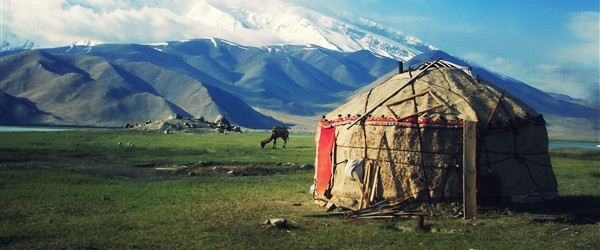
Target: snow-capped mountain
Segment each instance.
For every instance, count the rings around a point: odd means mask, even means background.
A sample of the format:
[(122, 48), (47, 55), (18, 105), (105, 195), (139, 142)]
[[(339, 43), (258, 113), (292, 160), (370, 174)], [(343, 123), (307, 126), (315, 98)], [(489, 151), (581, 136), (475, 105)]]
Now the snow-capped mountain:
[(15, 34), (8, 32), (2, 32), (1, 37), (2, 37), (1, 42), (0, 48), (0, 52), (4, 51), (19, 50), (27, 50), (40, 47), (32, 41), (25, 39), (20, 38), (15, 35)]
[[(364, 18), (346, 13), (342, 13), (339, 17), (332, 17), (307, 8), (277, 1), (271, 1), (267, 4), (231, 4), (231, 2), (200, 1), (188, 12), (188, 17), (203, 25), (198, 28), (212, 31), (217, 28), (223, 36), (216, 36), (242, 44), (256, 46), (279, 44), (313, 44), (328, 49), (344, 52), (353, 52), (361, 50), (368, 50), (377, 54), (404, 61), (408, 60), (415, 55), (435, 49), (434, 47), (400, 31), (385, 27)], [(212, 32), (205, 36), (214, 37), (214, 33)]]
[[(183, 15), (174, 20), (174, 25), (180, 28), (184, 26), (183, 37), (190, 39), (216, 37), (249, 46), (267, 46), (281, 44), (303, 45), (311, 44), (335, 51), (346, 52), (355, 52), (361, 50), (368, 50), (380, 55), (399, 60), (406, 61), (418, 54), (435, 49), (434, 47), (400, 31), (388, 28), (359, 16), (343, 13), (335, 17), (326, 15), (317, 11), (296, 5), (275, 0), (250, 2), (246, 3), (234, 0), (224, 1), (207, 0), (194, 2), (181, 11)], [(3, 38), (2, 51), (18, 49), (29, 49), (33, 47), (17, 46), (16, 42), (7, 40)], [(102, 43), (123, 43), (112, 41), (104, 41), (100, 38), (91, 37), (82, 39), (93, 41), (90, 45)], [(163, 41), (147, 41), (139, 43), (145, 44), (154, 43)], [(170, 37), (164, 40), (174, 39)], [(65, 41), (65, 45), (71, 42)], [(78, 38), (72, 40), (82, 40)]]

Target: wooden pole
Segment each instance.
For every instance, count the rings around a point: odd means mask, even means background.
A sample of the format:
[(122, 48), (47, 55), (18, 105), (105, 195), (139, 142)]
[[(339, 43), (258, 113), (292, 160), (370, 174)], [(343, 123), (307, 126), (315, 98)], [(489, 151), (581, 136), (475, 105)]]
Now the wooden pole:
[(371, 204), (374, 200), (378, 186), (379, 178), (379, 163), (376, 167), (375, 165), (375, 173), (372, 185), (371, 194), (369, 197), (369, 204)]
[(496, 110), (504, 96), (507, 86), (505, 86), (501, 93), (501, 94), (498, 98), (498, 100), (492, 110), (483, 128), (483, 130), (482, 135), (486, 135), (485, 134), (493, 116), (495, 114)]
[(363, 120), (364, 119), (376, 109), (382, 105), (393, 97), (406, 87), (408, 86), (417, 78), (422, 74), (426, 72), (429, 68), (436, 64), (442, 58), (439, 58), (434, 62), (428, 65), (421, 72), (410, 79), (401, 87), (395, 91), (390, 95), (367, 112), (361, 116), (361, 117), (350, 124), (347, 129), (349, 129), (357, 123)]
[(361, 203), (361, 209), (369, 207), (369, 200), (368, 196), (369, 192), (370, 182), (372, 171), (372, 163), (369, 163), (365, 162), (364, 165), (365, 172), (364, 181), (364, 187), (362, 196), (364, 199), (364, 203)]
[(361, 199), (359, 203), (359, 209), (362, 209), (363, 207), (364, 201), (368, 199), (365, 196), (365, 185), (361, 182), (363, 181), (359, 179), (358, 174), (354, 171), (352, 172), (353, 176), (358, 183), (360, 187), (361, 191)]
[(475, 121), (464, 121), (463, 130), (463, 199), (464, 219), (471, 219), (476, 217), (477, 215), (476, 176), (476, 137), (477, 127)]

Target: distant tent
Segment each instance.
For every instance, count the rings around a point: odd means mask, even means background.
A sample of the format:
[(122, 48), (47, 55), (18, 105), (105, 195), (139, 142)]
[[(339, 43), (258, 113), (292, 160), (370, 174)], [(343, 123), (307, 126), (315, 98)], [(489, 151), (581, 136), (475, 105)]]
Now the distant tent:
[(398, 73), (369, 91), (361, 94), (323, 117), (320, 121), (316, 136), (317, 152), (315, 163), (315, 198), (336, 199), (341, 202), (352, 199), (367, 204), (386, 199), (413, 197), (416, 201), (437, 202), (461, 200), (463, 194), (463, 124), (467, 121), (476, 121), (476, 154), (477, 198), (479, 202), (510, 202), (519, 203), (543, 199), (557, 199), (557, 184), (548, 152), (548, 137), (543, 117), (517, 98), (470, 74), (470, 70), (443, 60), (437, 60), (412, 67), (409, 71)]

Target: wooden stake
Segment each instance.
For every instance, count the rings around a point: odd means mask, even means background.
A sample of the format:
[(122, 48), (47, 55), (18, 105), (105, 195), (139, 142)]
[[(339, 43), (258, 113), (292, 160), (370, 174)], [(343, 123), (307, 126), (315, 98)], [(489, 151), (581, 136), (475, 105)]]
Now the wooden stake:
[(369, 164), (367, 165), (366, 161), (363, 166), (364, 166), (365, 170), (365, 178), (363, 182), (365, 187), (362, 191), (363, 191), (362, 196), (365, 202), (366, 203), (363, 203), (361, 202), (363, 206), (359, 207), (362, 208), (360, 209), (369, 207), (369, 197), (368, 199), (369, 191), (369, 185), (371, 177), (371, 172), (372, 164)]
[(359, 203), (359, 209), (362, 209), (363, 203), (367, 198), (365, 196), (365, 187), (359, 178), (357, 173), (354, 170), (352, 173), (354, 178), (359, 184), (361, 191), (361, 199)]
[(417, 225), (415, 229), (415, 230), (419, 232), (422, 231), (423, 231), (424, 220), (424, 216), (420, 215), (422, 216), (418, 216), (417, 221)]
[(463, 197), (464, 219), (471, 219), (477, 216), (477, 208), (476, 185), (476, 121), (464, 121), (463, 134)]
[(371, 204), (374, 200), (374, 199), (376, 192), (378, 184), (379, 168), (379, 163), (376, 167), (375, 165), (375, 173), (373, 181), (372, 189), (371, 190), (371, 194), (369, 197), (369, 204)]

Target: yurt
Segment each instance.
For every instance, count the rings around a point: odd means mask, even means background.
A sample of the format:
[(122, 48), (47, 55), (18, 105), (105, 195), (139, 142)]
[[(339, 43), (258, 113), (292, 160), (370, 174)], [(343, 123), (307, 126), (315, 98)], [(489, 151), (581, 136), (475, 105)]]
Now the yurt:
[(429, 202), (446, 202), (463, 200), (466, 161), (472, 157), (475, 194), (478, 203), (497, 203), (506, 202), (519, 203), (557, 198), (557, 184), (548, 152), (548, 136), (543, 116), (504, 89), (500, 89), (478, 77), (471, 75), (471, 70), (441, 59), (412, 66), (406, 71), (401, 70), (390, 78), (325, 115), (319, 122), (316, 137), (315, 181), (313, 194), (316, 199), (344, 201), (353, 200), (363, 207), (383, 200), (411, 197), (414, 201)]

